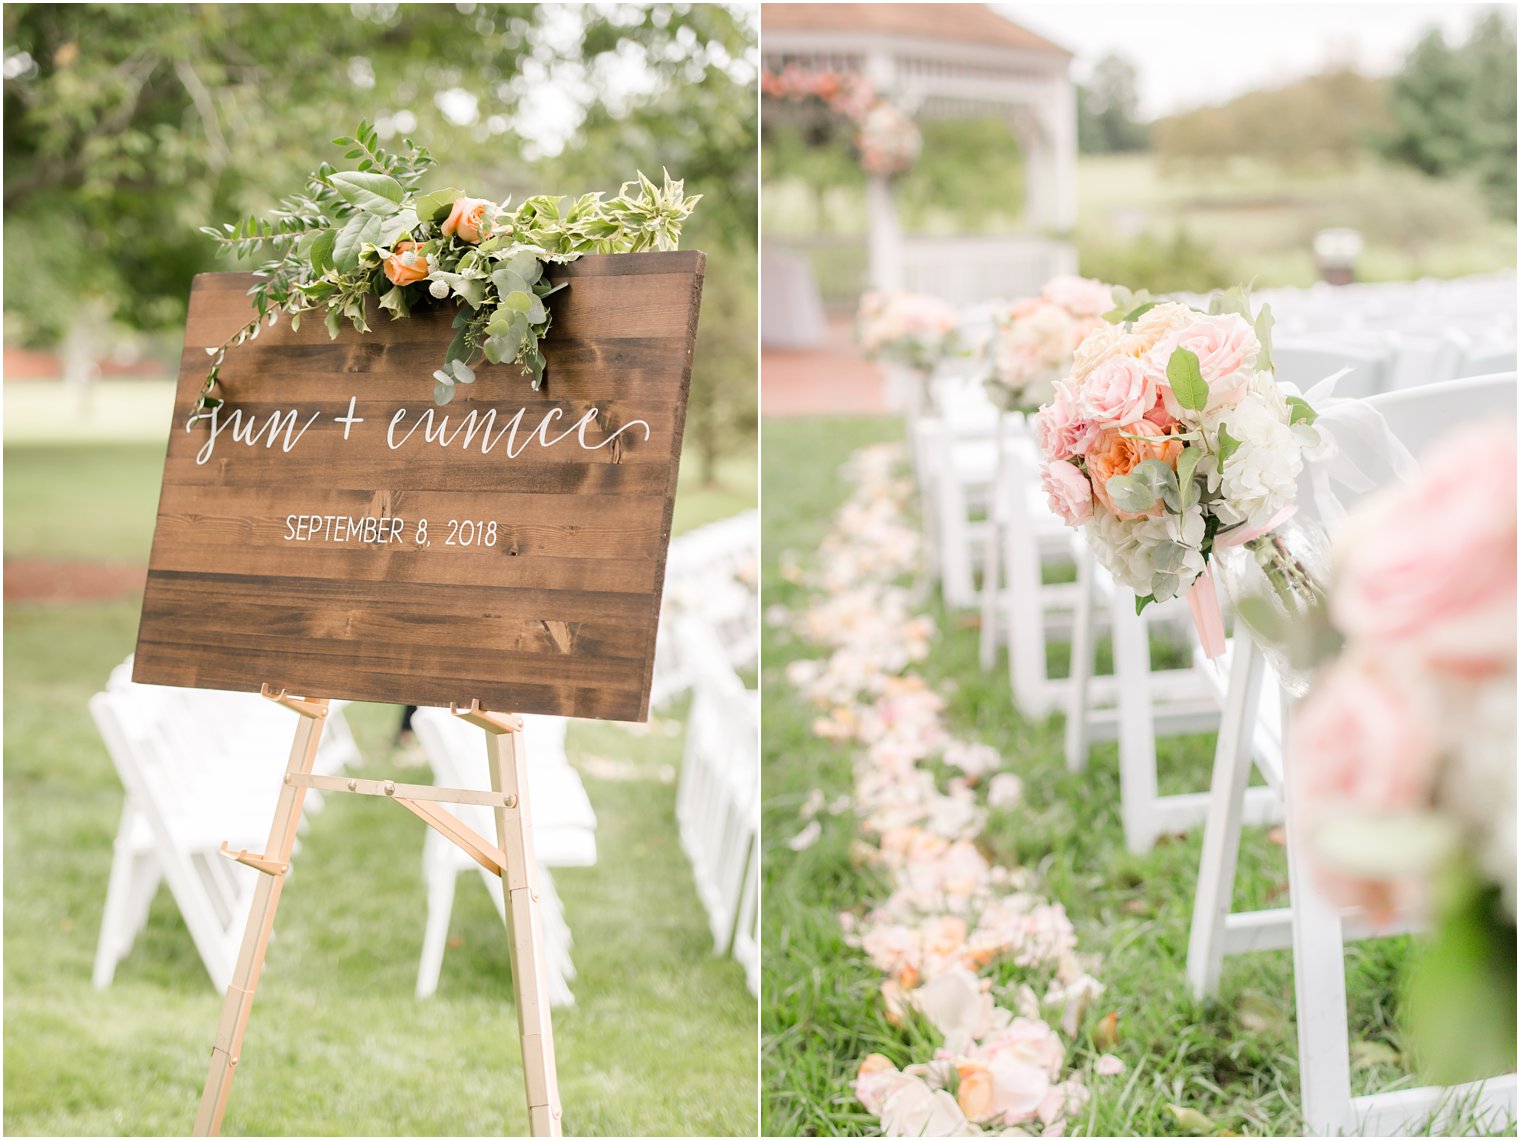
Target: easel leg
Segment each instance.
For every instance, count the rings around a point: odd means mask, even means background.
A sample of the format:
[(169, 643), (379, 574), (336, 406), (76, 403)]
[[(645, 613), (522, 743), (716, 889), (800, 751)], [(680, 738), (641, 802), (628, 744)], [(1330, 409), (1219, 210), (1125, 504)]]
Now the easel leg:
[[(214, 1136), (219, 1134), (253, 999), (296, 835), (306, 788), (286, 780), (281, 789), (263, 861), (278, 865), (278, 869), (264, 872), (255, 890), (251, 910), (212, 1051), (210, 1067), (194, 1129), (196, 1136)], [(301, 714), (286, 773), (311, 773), (328, 707), (326, 699), (312, 701), (280, 700)]]
[(533, 1136), (562, 1136), (562, 1124), (548, 992), (538, 868), (534, 851), (524, 742), (520, 731), (486, 731), (492, 790), (515, 796), (515, 807), (496, 809), (498, 844), (506, 858), (502, 879), (506, 902), (513, 986), (519, 1026), (531, 1132)]

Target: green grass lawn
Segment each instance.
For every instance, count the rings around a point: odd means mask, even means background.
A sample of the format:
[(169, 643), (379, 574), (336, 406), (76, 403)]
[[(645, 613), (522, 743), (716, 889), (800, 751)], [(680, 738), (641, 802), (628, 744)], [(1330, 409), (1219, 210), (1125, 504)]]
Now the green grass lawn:
[[(87, 700), (134, 644), (137, 600), (69, 605), (8, 604), (5, 615), (5, 1132), (56, 1135), (187, 1134), (192, 1124), (221, 1007), (167, 889), (160, 889), (143, 932), (107, 991), (93, 990), (90, 975), (123, 791), (87, 711)], [(226, 1134), (513, 1135), (527, 1127), (504, 929), (476, 875), (461, 879), (438, 994), (422, 1003), (412, 997), (425, 912), (420, 872), (422, 827), (413, 817), (365, 797), (330, 796), (304, 836), (279, 917), (225, 1125)], [(555, 875), (574, 936), (576, 1006), (553, 1014), (566, 1133), (597, 1135), (754, 1135), (756, 1054), (755, 1005), (736, 962), (716, 956), (675, 826), (673, 777), (682, 756), (678, 708), (659, 732), (635, 733), (611, 724), (575, 722), (568, 741), (572, 762), (593, 757), (624, 760), (619, 778), (583, 777), (598, 817), (598, 864)], [(68, 445), (45, 439), (6, 447), (5, 556), (143, 562), (154, 517), (162, 442), (129, 439)], [(676, 526), (686, 528), (755, 505), (754, 456), (733, 456), (715, 489), (682, 479)], [(367, 704), (348, 713), (367, 762), (359, 775), (428, 779), (391, 747), (399, 709)]]
[[(956, 733), (995, 745), (1025, 784), (1024, 801), (1013, 811), (993, 812), (981, 843), (994, 862), (1036, 868), (1046, 881), (1045, 895), (1066, 905), (1082, 950), (1101, 958), (1093, 972), (1106, 988), (1087, 1024), (1112, 1011), (1118, 1015), (1118, 1054), (1128, 1065), (1125, 1076), (1097, 1084), (1091, 1106), (1072, 1130), (1091, 1135), (1185, 1135), (1169, 1105), (1204, 1113), (1210, 1134), (1296, 1135), (1301, 1129), (1291, 966), (1287, 951), (1243, 955), (1227, 961), (1219, 999), (1200, 1003), (1186, 991), (1184, 963), (1201, 836), (1197, 833), (1163, 842), (1143, 857), (1125, 851), (1120, 821), (1116, 745), (1097, 746), (1087, 775), (1069, 775), (1062, 760), (1060, 717), (1032, 722), (1013, 708), (1004, 667), (985, 675), (977, 665), (977, 632), (972, 623), (933, 608), (941, 635), (920, 671), (948, 698), (947, 719)], [(922, 1029), (888, 1025), (877, 990), (882, 978), (860, 951), (845, 946), (836, 914), (879, 894), (879, 886), (852, 862), (853, 816), (825, 816), (821, 841), (797, 854), (784, 845), (801, 827), (798, 810), (808, 792), (819, 787), (830, 798), (851, 788), (850, 751), (811, 734), (814, 713), (784, 681), (785, 665), (812, 652), (785, 629), (770, 629), (762, 657), (764, 696), (764, 975), (762, 1005), (765, 1133), (773, 1135), (859, 1135), (876, 1123), (853, 1098), (850, 1086), (861, 1058), (876, 1050), (900, 1063), (927, 1058)], [(857, 446), (901, 437), (901, 423), (886, 419), (768, 420), (765, 426), (764, 603), (796, 609), (807, 600), (805, 590), (780, 578), (783, 550), (806, 561), (849, 489), (835, 472)], [(1357, 1093), (1416, 1083), (1405, 1075), (1398, 1012), (1402, 969), (1412, 951), (1408, 938), (1358, 943), (1346, 954)], [(1260, 829), (1248, 832), (1241, 859), (1236, 908), (1280, 905), (1287, 887), (1284, 852)], [(1203, 790), (1208, 787), (1213, 737), (1162, 740), (1158, 749), (1163, 791)], [(1072, 1045), (1069, 1062), (1080, 1066), (1096, 1049), (1085, 1035)]]

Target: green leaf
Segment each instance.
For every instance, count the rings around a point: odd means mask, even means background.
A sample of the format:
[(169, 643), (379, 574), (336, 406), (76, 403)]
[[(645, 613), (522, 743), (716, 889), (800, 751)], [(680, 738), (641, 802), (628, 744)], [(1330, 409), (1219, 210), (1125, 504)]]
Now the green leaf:
[(1136, 595), (1135, 602), (1135, 611), (1137, 616), (1143, 613), (1147, 606), (1154, 603), (1155, 599), (1153, 595)]
[(458, 325), (457, 330), (446, 351), (445, 363), (457, 360), (467, 362), (472, 351), (469, 345), (469, 326), (467, 322)]
[(465, 195), (463, 191), (455, 187), (446, 187), (418, 197), (414, 204), (415, 213), (420, 220), (428, 222), (442, 222), (451, 213), (454, 202)]
[(1261, 347), (1257, 360), (1257, 369), (1263, 371), (1276, 371), (1272, 350), (1272, 335), (1274, 320), (1269, 304), (1263, 304), (1255, 320), (1255, 331)]
[(419, 225), (418, 215), (410, 209), (403, 209), (395, 214), (385, 218), (379, 227), (378, 235), (372, 244), (382, 247), (389, 248), (404, 235), (408, 234)]
[(439, 405), (445, 405), (451, 402), (454, 396), (456, 390), (454, 385), (437, 382), (435, 385), (435, 394), (434, 392), (435, 403)]
[(1302, 397), (1294, 396), (1289, 396), (1286, 401), (1290, 410), (1290, 425), (1301, 423), (1312, 425), (1317, 419), (1317, 413)]
[(531, 307), (532, 303), (535, 299), (531, 293), (521, 290), (514, 290), (502, 296), (502, 305), (513, 312), (526, 314)]
[(332, 174), (331, 179), (334, 188), (344, 200), (357, 209), (372, 214), (386, 216), (399, 211), (403, 192), (400, 183), (389, 176), (375, 172), (348, 171)]
[(1155, 505), (1160, 496), (1144, 480), (1133, 474), (1112, 476), (1107, 482), (1106, 489), (1115, 506), (1126, 512), (1141, 514), (1149, 512)]
[(1186, 409), (1201, 411), (1207, 406), (1209, 392), (1208, 386), (1202, 376), (1197, 355), (1190, 350), (1179, 347), (1172, 353), (1167, 366), (1167, 374), (1174, 394), (1179, 404)]
[(380, 308), (391, 313), (393, 320), (409, 316), (410, 312), (410, 307), (407, 296), (403, 287), (398, 285), (391, 288), (380, 298), (379, 303)]
[(337, 232), (332, 229), (328, 229), (319, 234), (312, 245), (310, 253), (310, 262), (314, 274), (320, 276), (333, 267), (334, 262), (333, 257)]
[(1217, 435), (1217, 452), (1219, 465), (1221, 472), (1225, 462), (1239, 449), (1240, 441), (1231, 436), (1225, 424), (1220, 425)]
[(1181, 491), (1181, 507), (1179, 513), (1186, 512), (1198, 501), (1200, 491), (1194, 476), (1196, 468), (1204, 453), (1203, 448), (1193, 445), (1185, 446), (1178, 459), (1176, 475)]
[(452, 290), (472, 308), (477, 309), (483, 304), (486, 284), (483, 279), (466, 277), (457, 273), (436, 272), (431, 275), (433, 279), (441, 280), (449, 284)]
[(1247, 624), (1263, 643), (1271, 645), (1281, 644), (1287, 633), (1283, 618), (1269, 600), (1259, 595), (1250, 595), (1238, 599), (1235, 604), (1236, 615)]
[(341, 272), (352, 273), (359, 269), (361, 247), (367, 243), (373, 244), (384, 218), (360, 213), (353, 215), (336, 235), (333, 253), (334, 264)]

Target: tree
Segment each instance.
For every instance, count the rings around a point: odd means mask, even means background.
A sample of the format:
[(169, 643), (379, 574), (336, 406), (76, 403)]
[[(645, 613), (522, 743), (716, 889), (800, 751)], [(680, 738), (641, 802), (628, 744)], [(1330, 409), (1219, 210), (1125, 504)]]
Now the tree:
[(1512, 19), (1497, 9), (1476, 24), (1464, 44), (1452, 48), (1437, 29), (1429, 31), (1410, 52), (1400, 73), (1389, 83), (1388, 110), (1394, 126), (1381, 142), (1385, 155), (1432, 175), (1447, 177), (1471, 174), (1483, 185), (1497, 216), (1514, 218), (1516, 210), (1516, 30)]
[[(440, 159), (437, 186), (460, 185), (484, 197), (609, 189), (641, 167), (656, 178), (664, 166), (705, 197), (683, 244), (709, 247), (716, 292), (734, 291), (723, 275), (741, 272), (753, 291), (756, 207), (755, 24), (747, 14), (718, 5), (455, 5), (7, 5), (5, 9), (4, 174), (7, 333), (46, 346), (108, 320), (148, 331), (180, 326), (193, 274), (222, 266), (198, 226), (263, 212), (322, 160), (339, 157), (329, 141), (366, 117), (392, 135), (411, 133)], [(709, 383), (722, 388), (724, 407), (753, 406), (754, 362), (715, 346), (698, 360), (698, 407)], [(703, 346), (754, 342), (754, 305), (723, 303), (703, 314)], [(709, 431), (700, 413), (692, 425), (699, 437)], [(743, 420), (736, 410), (712, 422)]]
[(1077, 98), (1079, 149), (1085, 153), (1113, 153), (1143, 150), (1148, 145), (1147, 128), (1138, 118), (1137, 72), (1133, 64), (1117, 54), (1109, 54), (1099, 61), (1087, 83), (1078, 85)]

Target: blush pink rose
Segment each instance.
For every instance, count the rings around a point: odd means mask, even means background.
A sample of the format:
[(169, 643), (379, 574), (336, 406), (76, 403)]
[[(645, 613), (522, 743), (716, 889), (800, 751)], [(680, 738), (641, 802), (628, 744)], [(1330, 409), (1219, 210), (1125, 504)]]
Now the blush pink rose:
[(1042, 472), (1042, 486), (1051, 509), (1070, 527), (1079, 527), (1092, 517), (1094, 490), (1087, 477), (1072, 463), (1064, 460), (1047, 464)]
[(1065, 309), (1075, 317), (1098, 317), (1114, 308), (1111, 286), (1097, 280), (1068, 275), (1054, 278), (1047, 283), (1042, 293), (1044, 299)]
[(1302, 701), (1291, 723), (1292, 752), (1297, 778), (1296, 785), (1312, 813), (1345, 804), (1372, 811), (1394, 811), (1420, 806), (1427, 799), (1439, 749), (1410, 692), (1393, 681), (1376, 663), (1354, 657), (1343, 657), (1322, 671), (1309, 695)]
[(989, 1117), (1009, 1125), (1034, 1120), (1050, 1091), (1050, 1082), (1047, 1072), (1043, 1068), (1005, 1052), (999, 1054), (990, 1060), (986, 1068), (992, 1080), (992, 1092)]
[(1147, 369), (1164, 397), (1168, 413), (1178, 418), (1198, 413), (1189, 412), (1176, 402), (1167, 373), (1168, 363), (1177, 348), (1186, 348), (1197, 355), (1201, 374), (1210, 391), (1205, 412), (1238, 405), (1254, 373), (1260, 345), (1253, 328), (1238, 314), (1215, 315), (1198, 315), (1184, 325), (1164, 335), (1145, 357)]
[(1486, 426), (1467, 429), (1440, 441), (1427, 452), (1419, 477), (1412, 483), (1390, 488), (1355, 515), (1338, 544), (1340, 568), (1331, 604), (1334, 623), (1349, 638), (1381, 651), (1409, 653), (1434, 667), (1473, 675), (1513, 666), (1516, 652), (1516, 443), (1510, 426)]
[(1098, 428), (1078, 413), (1077, 401), (1066, 382), (1057, 382), (1055, 398), (1032, 417), (1031, 424), (1038, 446), (1047, 459), (1054, 461), (1066, 460), (1083, 455), (1089, 445), (1098, 436)]
[(1115, 356), (1101, 364), (1090, 373), (1082, 388), (1079, 400), (1079, 414), (1101, 427), (1116, 427), (1143, 419), (1155, 404), (1158, 388), (1141, 361), (1125, 356)]

